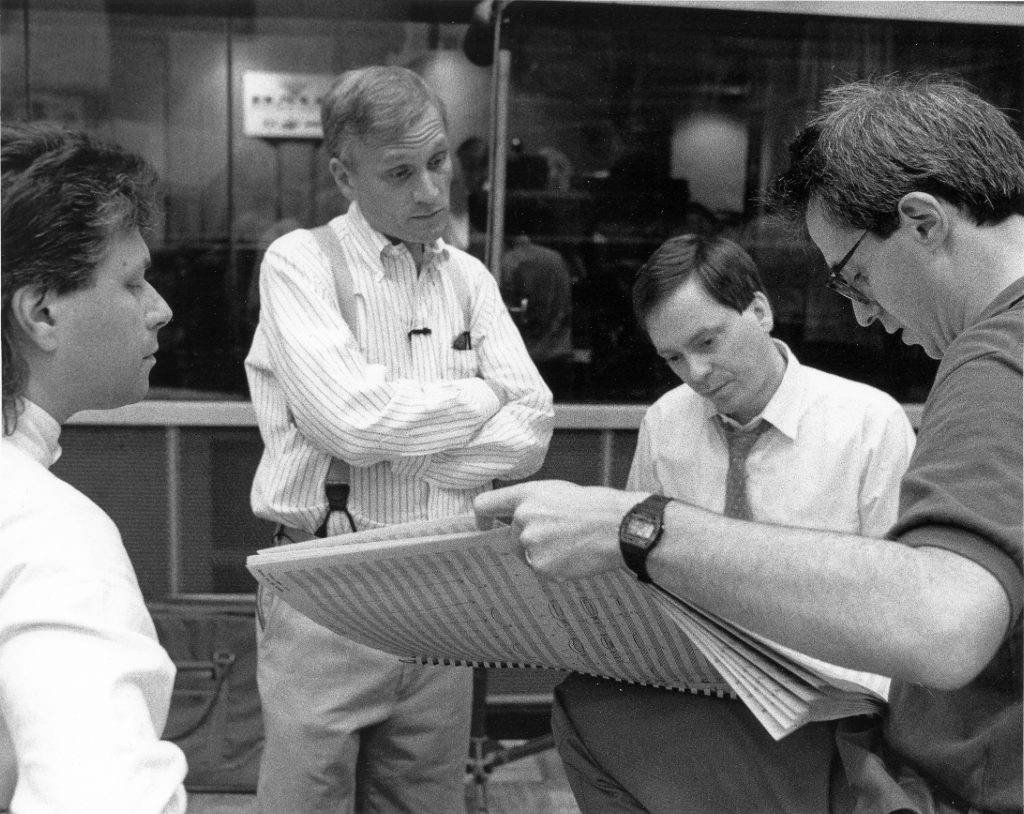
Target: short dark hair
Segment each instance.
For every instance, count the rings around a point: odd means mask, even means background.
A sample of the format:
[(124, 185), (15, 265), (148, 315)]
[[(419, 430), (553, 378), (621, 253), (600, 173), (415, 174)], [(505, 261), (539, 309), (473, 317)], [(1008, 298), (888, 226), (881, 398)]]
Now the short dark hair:
[(468, 174), (474, 172), (478, 174), (486, 174), (489, 162), (489, 144), (479, 136), (468, 136), (457, 148), (456, 155), (464, 171)]
[(802, 222), (812, 197), (820, 201), (826, 217), (834, 223), (889, 236), (898, 226), (897, 204), (904, 195), (916, 191), (930, 193), (956, 206), (979, 225), (1001, 222), (1013, 214), (1024, 215), (1024, 145), (1006, 115), (956, 78), (937, 75), (907, 77), (891, 76), (841, 85), (826, 91), (821, 110), (790, 145), (791, 167), (772, 183), (767, 197), (770, 208), (795, 222)]
[(4, 432), (13, 432), (17, 421), (18, 401), (26, 385), (27, 371), (14, 339), (11, 306), (14, 293), (27, 286), (38, 287), (42, 293), (64, 294), (93, 285), (95, 268), (106, 253), (111, 237), (127, 228), (151, 228), (159, 214), (156, 172), (144, 159), (115, 145), (100, 142), (81, 132), (71, 131), (50, 124), (6, 123), (0, 127), (0, 278), (2, 282), (2, 383)]
[(325, 147), (329, 155), (347, 163), (350, 159), (349, 150), (353, 139), (386, 138), (402, 134), (432, 112), (437, 112), (447, 128), (446, 109), (442, 99), (418, 74), (406, 68), (397, 66), (371, 66), (344, 72), (336, 80), (321, 103), (321, 118)]
[(651, 312), (691, 278), (695, 276), (710, 296), (719, 303), (742, 313), (753, 302), (756, 292), (766, 293), (757, 265), (746, 251), (733, 241), (718, 236), (687, 234), (671, 238), (660, 246), (638, 272), (633, 289), (633, 307), (637, 322), (646, 332), (646, 321)]

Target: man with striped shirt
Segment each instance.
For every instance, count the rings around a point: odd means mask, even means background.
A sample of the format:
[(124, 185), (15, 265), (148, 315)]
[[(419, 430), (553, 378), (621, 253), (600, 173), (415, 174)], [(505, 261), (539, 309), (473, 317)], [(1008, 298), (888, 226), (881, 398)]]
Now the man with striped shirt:
[[(481, 263), (440, 239), (449, 217), (449, 187), (452, 169), (443, 103), (416, 74), (401, 68), (372, 67), (343, 73), (323, 101), (322, 115), (330, 172), (351, 204), (347, 213), (328, 224), (340, 252), (332, 259), (312, 232), (297, 229), (269, 246), (260, 271), (261, 316), (246, 367), (265, 449), (252, 489), (253, 512), (280, 524), (282, 535), (294, 541), (349, 532), (351, 519), (358, 530), (472, 512), (472, 500), (496, 479), (519, 479), (534, 473), (542, 463), (553, 428), (552, 400), (503, 304), (496, 283)], [(280, 601), (260, 600), (259, 682), (267, 733), (257, 799), (261, 814), (373, 812), (449, 812), (463, 808), (463, 777), (468, 748), (472, 672), (406, 664), (325, 630)], [(348, 514), (330, 511), (323, 486), (335, 459), (349, 465)], [(339, 299), (338, 264), (351, 279), (354, 319), (346, 319)]]

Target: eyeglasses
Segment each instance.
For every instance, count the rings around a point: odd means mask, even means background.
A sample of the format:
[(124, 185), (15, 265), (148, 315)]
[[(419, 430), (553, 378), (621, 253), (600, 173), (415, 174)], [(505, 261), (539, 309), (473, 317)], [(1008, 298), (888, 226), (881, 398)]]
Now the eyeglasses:
[(847, 282), (841, 273), (844, 268), (850, 261), (860, 244), (869, 232), (865, 231), (843, 258), (837, 263), (829, 268), (829, 276), (825, 284), (827, 288), (855, 302), (866, 305), (872, 304), (870, 299), (851, 283)]

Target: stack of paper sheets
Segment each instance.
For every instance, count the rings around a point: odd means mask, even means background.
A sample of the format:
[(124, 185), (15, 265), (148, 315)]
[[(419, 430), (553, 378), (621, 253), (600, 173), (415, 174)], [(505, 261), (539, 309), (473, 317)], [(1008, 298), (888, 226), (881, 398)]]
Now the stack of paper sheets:
[(887, 696), (888, 679), (832, 666), (778, 645), (705, 612), (654, 586), (642, 585), (625, 569), (571, 582), (544, 581), (525, 563), (515, 531), (509, 527), (480, 532), (472, 515), (448, 520), (396, 525), (376, 530), (266, 549), (248, 558), (248, 568), (264, 587), (319, 624), (359, 642), (405, 659), (449, 665), (556, 668), (660, 687), (742, 699), (774, 738), (780, 738), (807, 722), (875, 711)]

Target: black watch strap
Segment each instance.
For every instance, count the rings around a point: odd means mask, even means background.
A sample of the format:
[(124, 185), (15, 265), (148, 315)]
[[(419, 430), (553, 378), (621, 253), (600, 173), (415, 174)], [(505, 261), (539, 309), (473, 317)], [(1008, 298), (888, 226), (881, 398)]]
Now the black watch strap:
[(622, 520), (619, 531), (620, 550), (626, 565), (634, 573), (641, 582), (649, 583), (653, 582), (647, 570), (647, 559), (662, 537), (664, 509), (672, 499), (659, 495), (651, 495), (632, 508)]

